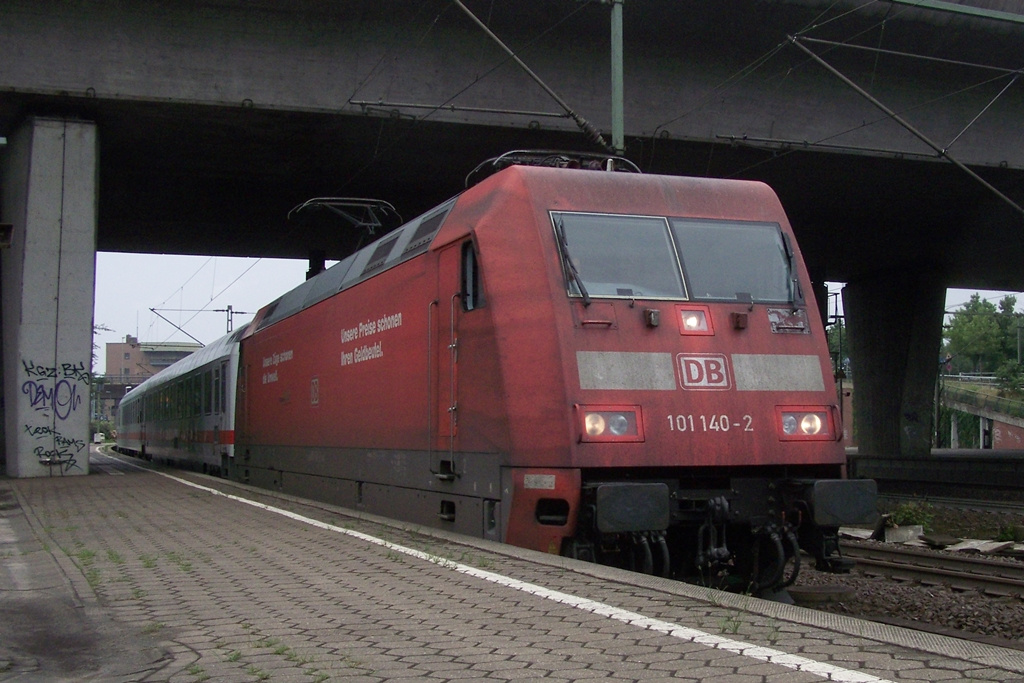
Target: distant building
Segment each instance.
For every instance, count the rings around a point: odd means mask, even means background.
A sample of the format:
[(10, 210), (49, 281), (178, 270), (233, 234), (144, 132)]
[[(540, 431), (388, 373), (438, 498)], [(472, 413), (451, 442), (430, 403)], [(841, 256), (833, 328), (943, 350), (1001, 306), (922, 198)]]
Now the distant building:
[(179, 360), (202, 348), (202, 344), (190, 342), (141, 342), (135, 337), (127, 335), (124, 342), (106, 343), (106, 374), (94, 378), (94, 393), (97, 399), (94, 411), (96, 419), (112, 420), (118, 403), (128, 389), (137, 385)]

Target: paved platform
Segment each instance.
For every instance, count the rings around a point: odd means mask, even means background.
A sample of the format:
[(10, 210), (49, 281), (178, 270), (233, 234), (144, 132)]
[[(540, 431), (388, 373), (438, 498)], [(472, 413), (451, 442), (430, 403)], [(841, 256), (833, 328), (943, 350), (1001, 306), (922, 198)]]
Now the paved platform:
[(970, 643), (711, 590), (409, 526), (193, 474), (140, 468), (136, 461), (93, 454), (91, 475), (0, 481), (0, 681), (118, 681), (322, 683), (326, 681), (519, 680), (571, 681), (596, 678), (626, 681), (680, 680), (725, 683), (840, 681), (1024, 681), (1024, 652)]

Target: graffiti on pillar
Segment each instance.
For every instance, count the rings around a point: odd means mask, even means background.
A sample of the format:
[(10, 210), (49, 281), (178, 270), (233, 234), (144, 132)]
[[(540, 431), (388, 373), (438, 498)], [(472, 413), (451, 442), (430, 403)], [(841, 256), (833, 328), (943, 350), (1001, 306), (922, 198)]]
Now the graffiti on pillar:
[(38, 411), (52, 411), (58, 419), (65, 420), (82, 404), (82, 398), (78, 391), (78, 385), (65, 379), (61, 379), (48, 386), (48, 383), (29, 380), (23, 383), (21, 389), (23, 394), (29, 397), (30, 407)]
[(87, 395), (92, 377), (82, 361), (48, 364), (22, 359), (22, 366), (27, 378), (21, 385), (21, 393), (29, 408), (47, 420), (45, 424), (24, 424), (23, 429), (27, 435), (38, 442), (32, 451), (41, 464), (60, 467), (63, 472), (78, 467), (77, 456), (86, 446), (85, 439), (71, 436), (61, 430), (60, 425), (76, 414), (83, 405), (83, 396)]
[(58, 365), (51, 366), (39, 364), (32, 361), (23, 359), (22, 362), (26, 375), (31, 378), (54, 379), (62, 378), (90, 385), (92, 377), (82, 361), (75, 363), (62, 363)]

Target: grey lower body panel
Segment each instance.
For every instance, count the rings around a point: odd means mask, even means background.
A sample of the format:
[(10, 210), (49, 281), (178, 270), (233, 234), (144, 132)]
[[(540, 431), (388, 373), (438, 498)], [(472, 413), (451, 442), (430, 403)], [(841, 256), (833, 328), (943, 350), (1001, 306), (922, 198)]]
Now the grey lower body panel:
[(499, 541), (503, 539), (501, 468), (499, 454), (457, 454), (455, 476), (442, 476), (430, 465), (438, 459), (427, 452), (272, 446), (237, 447), (230, 474), (231, 478), (257, 486), (426, 526)]

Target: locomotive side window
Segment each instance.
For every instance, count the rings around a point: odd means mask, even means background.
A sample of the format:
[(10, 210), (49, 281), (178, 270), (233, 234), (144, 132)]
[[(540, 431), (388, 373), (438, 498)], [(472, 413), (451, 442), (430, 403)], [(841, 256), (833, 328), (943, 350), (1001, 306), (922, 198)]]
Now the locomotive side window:
[(483, 291), (481, 285), (479, 267), (472, 242), (465, 242), (462, 247), (461, 290), (463, 294), (462, 298), (464, 310), (469, 311), (482, 307), (484, 303)]
[(656, 298), (686, 299), (679, 265), (665, 218), (657, 217), (551, 212), (570, 295), (583, 297)]
[(791, 262), (791, 253), (778, 226), (773, 224), (671, 218), (670, 223), (688, 279), (689, 290), (694, 299), (746, 301), (765, 303), (787, 303), (793, 300)]

